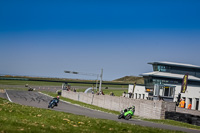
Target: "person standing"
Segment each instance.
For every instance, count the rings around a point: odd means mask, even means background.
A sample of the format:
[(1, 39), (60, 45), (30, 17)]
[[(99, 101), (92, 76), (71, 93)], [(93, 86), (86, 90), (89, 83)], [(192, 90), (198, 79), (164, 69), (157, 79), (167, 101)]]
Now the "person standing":
[(185, 108), (185, 103), (184, 99), (181, 99), (180, 106), (178, 107)]
[(125, 92), (121, 95), (124, 97), (126, 96), (126, 92), (124, 91)]
[(191, 109), (192, 106), (190, 102), (188, 105), (188, 108), (186, 109)]

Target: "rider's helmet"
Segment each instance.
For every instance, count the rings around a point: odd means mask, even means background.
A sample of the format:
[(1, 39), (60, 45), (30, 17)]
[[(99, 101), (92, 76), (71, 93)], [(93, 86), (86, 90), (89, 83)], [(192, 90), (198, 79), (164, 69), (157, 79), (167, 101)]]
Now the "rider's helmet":
[(135, 106), (132, 106), (132, 109), (135, 109)]
[(57, 99), (59, 99), (59, 96), (57, 96)]

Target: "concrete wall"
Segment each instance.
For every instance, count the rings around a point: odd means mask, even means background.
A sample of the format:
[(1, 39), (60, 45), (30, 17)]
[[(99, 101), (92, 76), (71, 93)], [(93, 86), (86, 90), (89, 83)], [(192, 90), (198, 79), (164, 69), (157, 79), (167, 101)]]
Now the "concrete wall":
[(175, 111), (175, 103), (167, 103), (163, 101), (154, 101), (139, 99), (135, 99), (123, 97), (119, 97), (106, 95), (96, 95), (79, 92), (72, 92), (64, 90), (62, 92), (62, 96), (65, 97), (75, 100), (80, 101), (85, 103), (90, 104), (104, 108), (117, 111), (121, 111), (121, 110), (134, 105), (136, 109), (135, 114), (141, 117), (155, 119), (161, 119), (165, 118), (165, 111)]
[(200, 126), (200, 111), (196, 110), (193, 110), (182, 108), (177, 107), (176, 110), (176, 112), (166, 112), (165, 117), (167, 119), (169, 119), (183, 122), (191, 124)]
[(177, 121), (179, 121), (191, 124), (200, 126), (200, 116), (189, 114), (177, 112), (170, 112), (166, 111), (165, 114), (165, 119), (169, 119)]

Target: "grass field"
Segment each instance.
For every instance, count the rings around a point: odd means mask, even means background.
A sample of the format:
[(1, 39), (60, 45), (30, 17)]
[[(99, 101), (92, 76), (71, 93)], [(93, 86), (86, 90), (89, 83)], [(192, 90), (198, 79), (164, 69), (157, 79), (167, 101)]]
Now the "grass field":
[[(102, 89), (103, 93), (106, 95), (110, 95), (111, 92), (113, 92), (115, 96), (122, 96), (122, 93), (125, 92), (127, 93), (129, 91), (126, 89)], [(83, 92), (86, 90), (84, 89), (78, 89), (77, 92)]]
[(0, 99), (0, 114), (1, 112), (0, 119), (0, 132), (3, 133), (9, 132), (7, 133), (28, 132), (53, 133), (72, 132), (70, 133), (81, 132), (104, 133), (109, 132), (114, 133), (118, 132), (133, 133), (158, 133), (156, 132), (168, 133), (172, 132), (176, 133), (177, 132), (173, 131), (158, 129), (127, 124), (117, 122), (109, 120), (91, 118), (83, 116), (75, 115), (67, 113), (54, 111), (45, 109), (41, 109), (33, 107), (26, 106), (20, 105), (13, 103), (8, 102), (8, 101), (1, 98)]
[(21, 85), (25, 86), (27, 84), (30, 86), (61, 86), (62, 84), (63, 83), (51, 82), (35, 81), (30, 81), (16, 80), (0, 80), (0, 84), (3, 85)]
[[(62, 82), (53, 82), (37, 81), (31, 81), (15, 80), (0, 80), (0, 84), (5, 85), (22, 85), (29, 84), (31, 86), (62, 86)], [(109, 87), (114, 88), (128, 88), (128, 85), (112, 85), (102, 84), (102, 88), (107, 88), (105, 87), (111, 88)], [(68, 83), (69, 85), (74, 86), (85, 86), (92, 87), (92, 86), (96, 87), (96, 84), (80, 83)]]
[[(62, 84), (63, 83), (52, 82), (36, 81), (30, 81), (14, 80), (0, 80), (0, 85), (18, 85), (25, 86), (27, 84), (30, 86), (60, 86), (61, 88)], [(104, 93), (105, 94), (109, 95), (111, 91), (112, 92), (116, 95), (114, 96), (121, 96), (124, 91), (128, 92), (127, 91), (128, 86), (114, 85), (104, 85), (103, 84), (102, 89)], [(85, 88), (85, 87), (89, 87), (88, 88), (93, 86), (93, 84), (89, 84), (75, 83), (70, 83), (73, 89), (73, 86), (81, 86)], [(84, 89), (77, 89), (78, 92), (83, 92), (86, 90)], [(17, 89), (24, 90), (28, 90), (25, 88), (19, 88)], [(0, 89), (5, 89), (5, 88), (0, 86)], [(9, 89), (14, 89), (12, 88), (6, 88)], [(108, 89), (105, 89), (107, 86), (108, 88)], [(109, 89), (110, 88), (111, 88), (113, 89)]]

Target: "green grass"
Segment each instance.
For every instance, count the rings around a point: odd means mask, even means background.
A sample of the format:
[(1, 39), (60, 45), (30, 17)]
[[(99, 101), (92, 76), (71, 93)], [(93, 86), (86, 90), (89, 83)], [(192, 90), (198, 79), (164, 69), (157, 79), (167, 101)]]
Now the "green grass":
[[(62, 86), (62, 83), (51, 82), (37, 81), (29, 81), (13, 80), (0, 80), (0, 85), (22, 85), (25, 87), (23, 88), (18, 88), (16, 89), (22, 90), (26, 90), (29, 88), (25, 88), (26, 83), (27, 84), (31, 87), (32, 86)], [(128, 89), (124, 89), (129, 87), (128, 86), (112, 85), (104, 85), (103, 84), (102, 89), (104, 93), (104, 94), (109, 95), (110, 95), (111, 92), (113, 92), (115, 96), (122, 96), (122, 94), (125, 90), (127, 92)], [(70, 83), (73, 89), (73, 86), (79, 86), (86, 87), (84, 86), (91, 87), (92, 87), (92, 84), (86, 84), (74, 83)], [(13, 87), (9, 87), (5, 88), (6, 87), (0, 87), (0, 89), (13, 89)], [(87, 89), (77, 89), (78, 92), (83, 92)], [(115, 88), (117, 89), (109, 89), (110, 87)], [(103, 89), (106, 87), (108, 87), (108, 89)], [(95, 85), (94, 87), (96, 87)]]
[[(113, 92), (115, 96), (122, 96), (122, 94), (125, 90), (126, 94), (128, 91), (128, 89), (102, 89), (103, 93), (106, 95), (110, 95), (111, 92)], [(83, 92), (87, 89), (77, 89), (77, 92)]]
[[(62, 86), (62, 85), (61, 81), (60, 83), (56, 82), (35, 81), (31, 81), (15, 80), (0, 80), (0, 85), (24, 85), (24, 87), (26, 83), (27, 84), (30, 86)], [(71, 87), (76, 86), (91, 87), (93, 86), (96, 87), (96, 84), (79, 83), (69, 83), (69, 85), (73, 86)], [(105, 87), (111, 88), (109, 87), (114, 88), (128, 88), (128, 85), (106, 85), (102, 84), (102, 88), (107, 88)], [(82, 82), (84, 82), (83, 80)], [(63, 82), (64, 84), (64, 81)]]
[(0, 80), (0, 84), (3, 85), (24, 85), (24, 87), (27, 83), (29, 86), (62, 86), (62, 83), (52, 82), (37, 81), (28, 81), (14, 80)]
[[(102, 87), (103, 89), (107, 87), (109, 88), (107, 89), (112, 88), (128, 88), (128, 85), (111, 85), (103, 84), (102, 82)], [(81, 86), (94, 87), (95, 89), (96, 85), (97, 84), (90, 84), (76, 83), (69, 83), (69, 85), (74, 86)]]
[(128, 91), (128, 89), (111, 89), (113, 90), (109, 89), (103, 89), (104, 94), (109, 95), (110, 95), (111, 92), (113, 92), (115, 96), (122, 96), (122, 94), (125, 90), (126, 94)]
[(83, 116), (70, 114), (69, 113), (59, 112), (51, 110), (43, 109), (32, 107), (20, 105), (13, 103), (8, 102), (8, 101), (1, 98), (0, 99), (0, 132), (3, 133), (9, 132), (7, 133), (28, 132), (53, 133), (76, 132), (89, 132), (96, 133), (109, 132), (114, 133), (118, 132), (131, 133), (137, 132), (138, 133), (155, 133), (159, 132), (166, 133), (175, 132), (173, 133), (178, 133), (178, 131), (172, 131), (153, 128), (148, 127), (144, 127), (136, 125), (133, 125), (117, 122), (110, 120), (99, 119), (91, 118)]
[(141, 119), (147, 121), (154, 122), (162, 124), (166, 124), (171, 125), (183, 127), (187, 128), (196, 129), (200, 130), (200, 126), (198, 126), (186, 123), (176, 121), (167, 119), (163, 120), (151, 119)]

